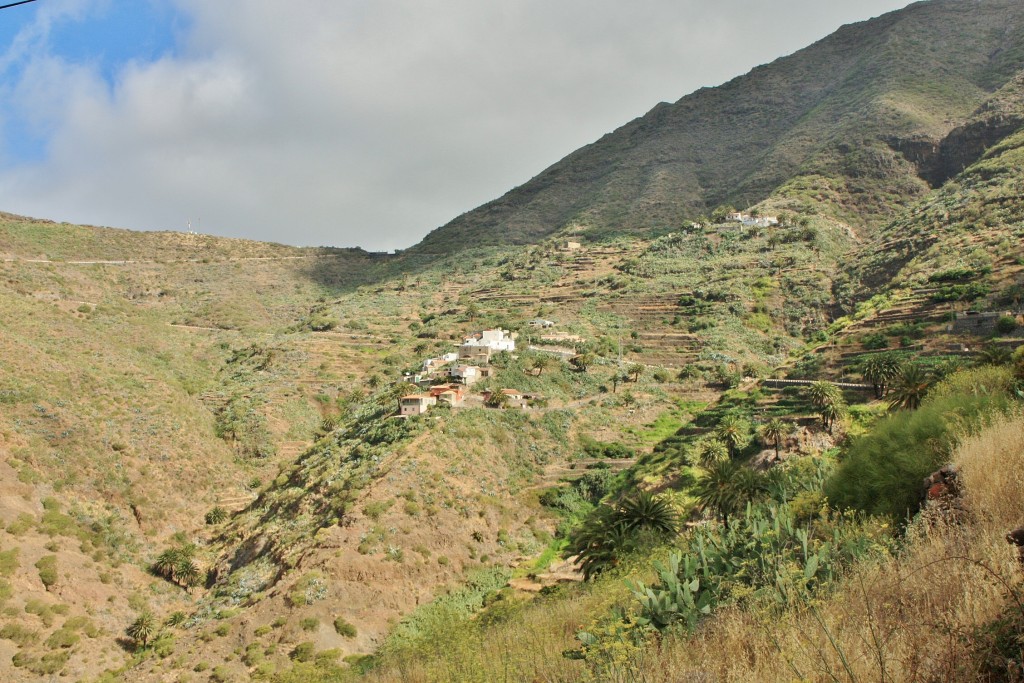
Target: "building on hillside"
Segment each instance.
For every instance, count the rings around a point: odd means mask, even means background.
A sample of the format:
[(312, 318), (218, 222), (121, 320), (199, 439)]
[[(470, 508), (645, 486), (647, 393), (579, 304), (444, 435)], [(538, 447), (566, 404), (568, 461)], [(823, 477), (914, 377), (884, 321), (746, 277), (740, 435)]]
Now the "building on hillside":
[(430, 407), (436, 405), (437, 398), (429, 394), (416, 394), (400, 397), (399, 402), (400, 414), (404, 416), (419, 415), (426, 413)]
[(731, 212), (726, 215), (726, 222), (738, 222), (745, 226), (769, 227), (778, 225), (779, 223), (777, 216), (755, 216), (742, 212)]
[(436, 358), (430, 358), (423, 361), (423, 372), (427, 373), (435, 371), (458, 360), (458, 353), (448, 353)]
[(488, 363), (492, 353), (504, 351), (510, 352), (515, 350), (515, 343), (514, 336), (507, 330), (496, 329), (494, 330), (484, 330), (465, 339), (459, 349), (458, 360), (473, 363)]
[(576, 251), (582, 249), (582, 244), (577, 241), (569, 240), (564, 243), (563, 249), (566, 251)]
[(968, 311), (957, 314), (949, 328), (951, 332), (959, 334), (970, 334), (976, 336), (990, 336), (996, 332), (998, 321), (1004, 317), (1014, 317), (1020, 325), (1021, 319), (1021, 314), (1010, 311), (996, 312), (988, 312)]
[(557, 324), (553, 321), (542, 319), (535, 319), (528, 321), (528, 325), (535, 328), (547, 329), (552, 328)]
[(430, 388), (429, 393), (440, 403), (446, 404), (453, 408), (462, 406), (465, 398), (465, 388), (461, 385), (453, 384), (435, 386)]
[(482, 379), (483, 375), (482, 370), (479, 366), (471, 365), (456, 365), (450, 369), (449, 373), (452, 380), (460, 383), (466, 386), (470, 386)]

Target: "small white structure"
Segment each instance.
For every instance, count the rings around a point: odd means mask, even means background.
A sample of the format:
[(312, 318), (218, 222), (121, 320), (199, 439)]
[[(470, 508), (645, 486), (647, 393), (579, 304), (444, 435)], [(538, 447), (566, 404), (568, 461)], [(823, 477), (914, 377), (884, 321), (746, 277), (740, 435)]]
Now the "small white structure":
[(426, 413), (430, 407), (436, 405), (437, 401), (435, 397), (428, 394), (405, 395), (399, 399), (400, 409), (400, 414), (404, 416), (419, 415)]
[(504, 351), (510, 352), (515, 350), (515, 339), (508, 330), (494, 329), (496, 330), (485, 330), (465, 339), (460, 347), (458, 355), (458, 360), (468, 360), (482, 362), (488, 362), (492, 353)]
[(458, 360), (458, 353), (447, 353), (440, 357), (427, 359), (423, 361), (423, 371), (428, 373)]
[(527, 322), (532, 327), (546, 329), (554, 327), (556, 323), (552, 321), (543, 319), (534, 319)]
[(742, 212), (733, 212), (726, 215), (727, 222), (738, 222), (746, 226), (769, 227), (778, 225), (780, 220), (775, 216), (755, 216)]

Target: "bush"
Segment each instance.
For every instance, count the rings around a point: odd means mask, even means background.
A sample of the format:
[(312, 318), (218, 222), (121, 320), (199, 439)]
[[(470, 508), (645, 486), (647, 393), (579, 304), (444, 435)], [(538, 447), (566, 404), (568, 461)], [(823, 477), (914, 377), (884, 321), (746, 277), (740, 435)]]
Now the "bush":
[(307, 641), (299, 644), (294, 648), (290, 654), (290, 656), (293, 660), (301, 662), (308, 662), (313, 660), (315, 656), (315, 643)]
[(319, 620), (315, 617), (308, 617), (300, 620), (299, 624), (303, 631), (312, 631), (316, 630), (319, 626)]
[(898, 519), (915, 514), (921, 503), (921, 481), (948, 462), (957, 439), (965, 432), (975, 428), (990, 414), (1007, 408), (1012, 402), (1005, 388), (1010, 384), (1008, 371), (997, 368), (985, 368), (955, 374), (936, 387), (918, 410), (898, 412), (878, 422), (871, 431), (853, 442), (844, 460), (826, 484), (824, 490), (830, 503), (840, 509), (850, 508)]
[(1001, 316), (997, 321), (995, 327), (997, 333), (1003, 335), (1012, 333), (1018, 326), (1016, 318), (1012, 316)]
[(337, 633), (342, 636), (348, 638), (354, 638), (357, 634), (357, 628), (340, 616), (334, 620), (334, 627)]
[(227, 511), (222, 507), (218, 505), (206, 513), (205, 518), (206, 525), (216, 525), (221, 523), (227, 519)]
[(36, 562), (35, 566), (39, 571), (39, 577), (48, 591), (57, 581), (58, 577), (56, 563), (57, 558), (53, 555), (48, 555), (41, 558)]

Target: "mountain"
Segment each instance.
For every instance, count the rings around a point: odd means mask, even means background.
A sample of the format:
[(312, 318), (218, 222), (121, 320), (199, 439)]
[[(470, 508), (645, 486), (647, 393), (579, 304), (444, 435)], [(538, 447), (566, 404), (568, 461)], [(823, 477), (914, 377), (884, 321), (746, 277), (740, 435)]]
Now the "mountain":
[(486, 244), (535, 242), (570, 227), (593, 234), (665, 232), (725, 204), (746, 207), (773, 197), (803, 206), (815, 206), (865, 236), (887, 221), (902, 203), (924, 194), (979, 157), (982, 150), (1015, 129), (1022, 112), (1017, 76), (1024, 65), (1024, 5), (1014, 0), (934, 0), (844, 28), (809, 47), (717, 87), (701, 89), (672, 104), (665, 103), (563, 159), (523, 185), (431, 232), (413, 252), (438, 253)]

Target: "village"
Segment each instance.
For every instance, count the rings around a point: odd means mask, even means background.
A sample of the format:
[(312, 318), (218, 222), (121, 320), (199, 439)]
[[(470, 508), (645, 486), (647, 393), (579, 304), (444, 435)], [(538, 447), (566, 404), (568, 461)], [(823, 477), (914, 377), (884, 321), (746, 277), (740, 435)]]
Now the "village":
[[(404, 418), (423, 414), (439, 404), (452, 408), (461, 408), (468, 405), (526, 409), (536, 397), (511, 388), (470, 394), (469, 388), (481, 380), (492, 376), (494, 371), (490, 364), (493, 355), (499, 353), (513, 353), (516, 348), (516, 335), (508, 330), (492, 329), (478, 332), (464, 339), (457, 351), (424, 360), (420, 372), (403, 376), (403, 382), (421, 387), (423, 392), (405, 395), (399, 398), (399, 409), (397, 417)], [(550, 320), (529, 320), (530, 327), (551, 328), (556, 324)]]

